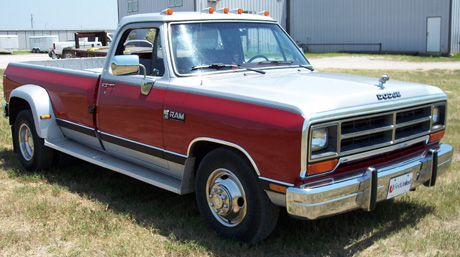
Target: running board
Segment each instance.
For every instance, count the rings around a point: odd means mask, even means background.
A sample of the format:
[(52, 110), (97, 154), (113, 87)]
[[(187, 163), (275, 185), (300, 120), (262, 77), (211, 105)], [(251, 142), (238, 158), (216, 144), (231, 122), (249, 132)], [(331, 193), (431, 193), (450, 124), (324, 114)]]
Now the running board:
[(168, 176), (163, 173), (146, 168), (117, 158), (97, 150), (67, 139), (45, 139), (45, 146), (49, 147), (72, 156), (94, 164), (123, 174), (166, 190), (179, 194), (181, 194), (181, 180), (179, 179)]

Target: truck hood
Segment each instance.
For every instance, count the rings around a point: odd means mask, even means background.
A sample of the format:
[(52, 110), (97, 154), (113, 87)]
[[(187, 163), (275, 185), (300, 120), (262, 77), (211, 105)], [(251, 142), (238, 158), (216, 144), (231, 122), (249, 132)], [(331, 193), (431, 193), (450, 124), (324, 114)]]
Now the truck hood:
[(285, 70), (269, 71), (265, 74), (259, 74), (254, 72), (242, 73), (235, 73), (231, 75), (209, 76), (203, 79), (201, 89), (213, 91), (215, 93), (232, 96), (252, 102), (276, 106), (283, 106), (288, 109), (295, 109), (306, 118), (312, 114), (353, 107), (366, 106), (371, 104), (378, 105), (384, 105), (411, 100), (417, 102), (418, 98), (426, 98), (426, 96), (435, 96), (441, 99), (447, 99), (443, 91), (436, 87), (432, 86), (408, 82), (404, 82), (391, 79), (384, 84), (384, 90), (379, 87), (379, 78), (366, 77), (353, 75), (315, 72), (293, 69)]

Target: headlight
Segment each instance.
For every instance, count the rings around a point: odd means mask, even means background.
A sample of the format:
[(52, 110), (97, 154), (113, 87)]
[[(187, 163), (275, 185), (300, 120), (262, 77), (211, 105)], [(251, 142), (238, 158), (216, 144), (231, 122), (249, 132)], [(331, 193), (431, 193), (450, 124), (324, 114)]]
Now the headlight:
[(446, 128), (445, 127), (445, 121), (446, 105), (437, 105), (433, 107), (432, 112), (432, 117), (431, 115), (432, 123), (432, 131), (435, 131)]
[(433, 108), (433, 112), (432, 117), (433, 124), (435, 124), (439, 122), (440, 120), (440, 108), (441, 107), (437, 106)]
[(314, 129), (312, 133), (312, 144), (311, 142), (312, 151), (316, 151), (321, 150), (326, 148), (328, 144), (328, 132), (327, 128), (316, 128), (318, 129)]

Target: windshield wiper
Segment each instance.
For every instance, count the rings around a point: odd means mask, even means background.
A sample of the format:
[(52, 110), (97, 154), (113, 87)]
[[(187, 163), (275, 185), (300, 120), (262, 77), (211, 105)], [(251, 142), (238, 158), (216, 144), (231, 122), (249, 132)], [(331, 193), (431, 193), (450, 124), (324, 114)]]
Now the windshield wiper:
[(191, 70), (205, 69), (209, 68), (218, 70), (224, 68), (238, 68), (238, 65), (232, 64), (216, 63), (212, 63), (214, 64), (207, 64), (194, 66)]
[(266, 72), (264, 71), (250, 68), (242, 67), (239, 65), (233, 64), (215, 63), (213, 64), (198, 65), (193, 67), (192, 66), (192, 70), (205, 69), (209, 68), (218, 70), (224, 68), (239, 68), (244, 69), (249, 71), (253, 71), (262, 74), (266, 74)]
[(261, 74), (266, 74), (266, 73), (265, 71), (251, 68), (241, 67), (239, 64), (238, 67), (249, 71), (253, 71)]
[(291, 64), (294, 62), (290, 61), (263, 61), (258, 63), (259, 64), (278, 64), (276, 65), (281, 64)]
[(306, 69), (307, 69), (311, 71), (315, 71), (316, 70), (312, 67), (314, 66), (308, 65), (300, 65), (298, 66)]

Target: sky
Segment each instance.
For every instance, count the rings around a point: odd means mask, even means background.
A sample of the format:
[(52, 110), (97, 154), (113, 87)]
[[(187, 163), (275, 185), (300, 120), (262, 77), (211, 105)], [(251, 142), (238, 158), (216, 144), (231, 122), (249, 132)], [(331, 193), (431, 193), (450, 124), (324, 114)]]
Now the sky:
[(118, 20), (117, 0), (1, 0), (0, 7), (0, 30), (14, 30), (33, 29), (50, 29), (83, 29), (112, 30), (116, 29)]

